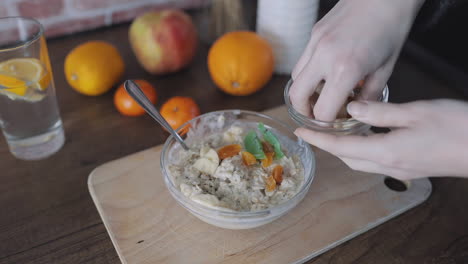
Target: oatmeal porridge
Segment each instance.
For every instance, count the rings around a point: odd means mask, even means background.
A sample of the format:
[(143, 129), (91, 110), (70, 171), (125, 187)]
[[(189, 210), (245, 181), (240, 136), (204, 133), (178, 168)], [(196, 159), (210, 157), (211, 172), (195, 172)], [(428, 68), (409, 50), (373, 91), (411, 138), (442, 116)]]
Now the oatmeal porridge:
[(287, 152), (282, 148), (277, 136), (260, 122), (257, 128), (253, 129), (234, 124), (223, 132), (215, 133), (194, 142), (188, 151), (182, 150), (175, 156), (176, 158), (169, 167), (170, 174), (175, 184), (185, 196), (196, 202), (210, 207), (221, 208), (236, 211), (253, 211), (265, 209), (289, 200), (298, 192), (304, 182), (304, 176), (303, 167), (299, 157)]

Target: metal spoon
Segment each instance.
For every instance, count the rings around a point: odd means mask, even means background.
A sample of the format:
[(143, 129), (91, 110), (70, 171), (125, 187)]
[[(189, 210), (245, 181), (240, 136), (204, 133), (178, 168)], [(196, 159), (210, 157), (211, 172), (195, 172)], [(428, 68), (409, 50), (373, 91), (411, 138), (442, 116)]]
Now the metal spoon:
[(127, 80), (124, 84), (125, 89), (134, 100), (154, 119), (168, 131), (172, 134), (172, 135), (181, 145), (185, 150), (189, 150), (189, 148), (184, 141), (180, 136), (168, 123), (161, 115), (151, 102), (142, 91), (139, 86), (135, 82), (131, 80)]

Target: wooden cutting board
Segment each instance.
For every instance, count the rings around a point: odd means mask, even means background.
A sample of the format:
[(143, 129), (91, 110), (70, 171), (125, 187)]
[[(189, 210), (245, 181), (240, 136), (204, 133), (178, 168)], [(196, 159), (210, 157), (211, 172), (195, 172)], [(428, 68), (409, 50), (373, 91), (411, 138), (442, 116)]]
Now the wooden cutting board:
[[(270, 263), (302, 263), (416, 206), (426, 200), (431, 192), (431, 185), (428, 179), (421, 179), (410, 182), (406, 191), (399, 192), (389, 189), (384, 182), (385, 176), (353, 171), (335, 157), (325, 152), (315, 149), (317, 162), (316, 176), (309, 192), (301, 203), (288, 214), (269, 224), (255, 229), (245, 230), (230, 230), (218, 228), (207, 224), (194, 217), (174, 200), (167, 190), (160, 172), (160, 152), (163, 146), (158, 146), (105, 164), (93, 170), (88, 180), (89, 190), (122, 263)], [(288, 115), (285, 106), (265, 112), (294, 126)]]

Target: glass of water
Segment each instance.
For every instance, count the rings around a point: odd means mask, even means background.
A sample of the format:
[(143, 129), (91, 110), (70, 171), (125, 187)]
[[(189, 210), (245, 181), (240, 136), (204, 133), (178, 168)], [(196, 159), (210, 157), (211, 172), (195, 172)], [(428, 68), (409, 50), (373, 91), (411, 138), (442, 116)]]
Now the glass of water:
[(47, 157), (55, 153), (63, 146), (65, 138), (56, 98), (54, 83), (43, 28), (39, 22), (31, 18), (19, 17), (0, 18), (0, 126), (8, 144), (11, 153), (17, 158), (27, 160), (35, 160)]

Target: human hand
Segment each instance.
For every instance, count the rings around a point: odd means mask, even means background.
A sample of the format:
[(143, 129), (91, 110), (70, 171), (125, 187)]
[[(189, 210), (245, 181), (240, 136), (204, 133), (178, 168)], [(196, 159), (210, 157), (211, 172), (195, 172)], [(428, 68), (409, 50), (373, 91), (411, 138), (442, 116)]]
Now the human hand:
[(365, 79), (365, 82), (360, 99), (369, 100), (376, 100), (381, 93), (392, 71), (405, 39), (423, 0), (345, 0), (339, 2), (325, 17), (315, 24), (310, 41), (292, 73), (293, 82), (289, 93), (292, 104), (297, 111), (306, 116), (311, 116), (311, 107), (309, 99), (320, 82), (324, 79), (325, 85), (313, 110), (316, 119), (324, 121), (333, 121), (339, 110), (344, 104), (350, 92), (355, 88), (359, 81)]
[(355, 101), (348, 104), (348, 111), (356, 120), (378, 127), (391, 127), (391, 132), (384, 134), (375, 134), (367, 136), (350, 135), (346, 136), (337, 136), (300, 128), (294, 133), (309, 143), (329, 152), (338, 157), (347, 164), (350, 168), (361, 171), (383, 174), (404, 180), (428, 176), (453, 176), (468, 177), (468, 103), (445, 99), (429, 101), (420, 101), (403, 104), (395, 104), (365, 101)]

